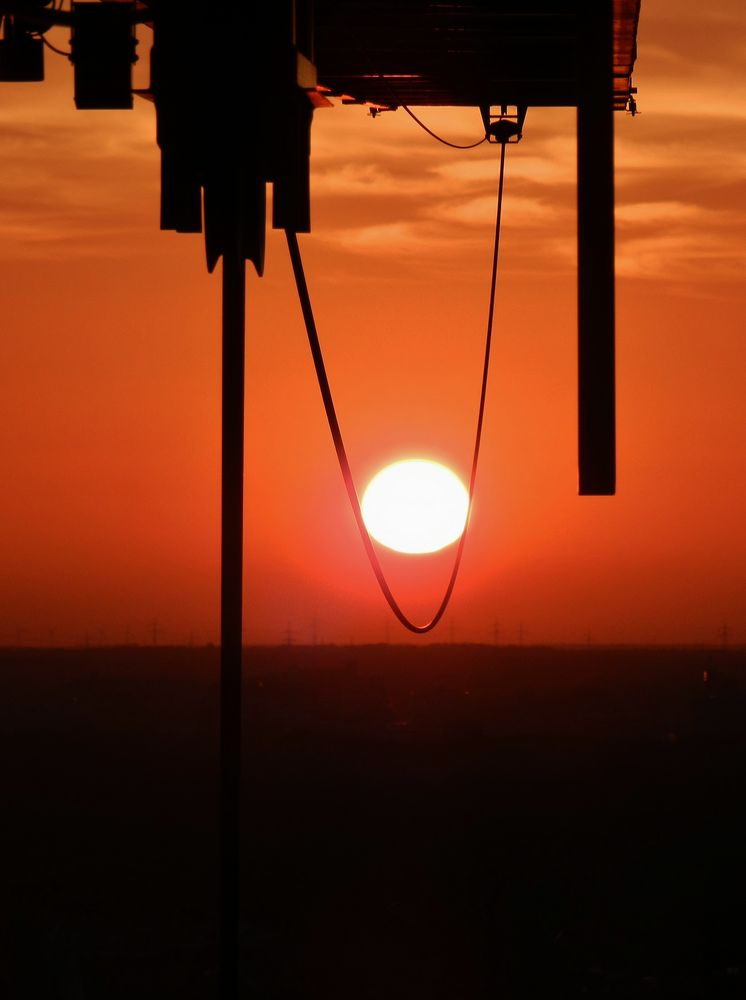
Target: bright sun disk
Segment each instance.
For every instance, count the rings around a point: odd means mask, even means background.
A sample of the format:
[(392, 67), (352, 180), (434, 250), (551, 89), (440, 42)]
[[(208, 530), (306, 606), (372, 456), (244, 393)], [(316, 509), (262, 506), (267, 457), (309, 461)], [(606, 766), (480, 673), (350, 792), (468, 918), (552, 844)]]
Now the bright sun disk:
[(467, 491), (461, 481), (450, 469), (434, 461), (419, 459), (409, 459), (396, 462), (380, 470), (370, 482), (363, 496), (361, 507), (364, 521), (370, 535), (380, 543), (396, 551), (412, 554), (422, 554), (436, 551), (456, 541), (462, 534), (465, 528), (469, 502)]

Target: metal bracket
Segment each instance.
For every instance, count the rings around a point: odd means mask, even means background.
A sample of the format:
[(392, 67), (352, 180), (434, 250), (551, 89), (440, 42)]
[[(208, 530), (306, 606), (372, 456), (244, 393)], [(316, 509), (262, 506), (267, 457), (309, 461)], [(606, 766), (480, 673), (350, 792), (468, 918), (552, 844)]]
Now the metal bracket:
[[(499, 113), (493, 114), (490, 106), (482, 105), (480, 111), (489, 143), (514, 144), (521, 140), (523, 127), (527, 112), (527, 106), (501, 105)], [(508, 111), (512, 107), (516, 107), (514, 112)]]

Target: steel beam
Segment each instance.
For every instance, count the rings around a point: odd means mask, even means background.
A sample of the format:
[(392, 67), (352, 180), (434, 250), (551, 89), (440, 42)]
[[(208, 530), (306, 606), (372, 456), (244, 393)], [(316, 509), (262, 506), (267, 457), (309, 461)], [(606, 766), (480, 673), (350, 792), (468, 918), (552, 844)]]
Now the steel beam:
[(241, 742), (243, 530), (244, 462), (245, 266), (245, 260), (237, 222), (235, 230), (224, 246), (222, 272), (223, 317), (222, 402), (221, 599), (220, 714), (220, 861), (219, 1000), (237, 1000), (239, 985), (240, 822)]
[(579, 491), (580, 495), (614, 495), (616, 482), (615, 410), (614, 203), (613, 86), (613, 0), (597, 0), (584, 7), (579, 22), (578, 54), (579, 86), (577, 117), (578, 256), (578, 361)]

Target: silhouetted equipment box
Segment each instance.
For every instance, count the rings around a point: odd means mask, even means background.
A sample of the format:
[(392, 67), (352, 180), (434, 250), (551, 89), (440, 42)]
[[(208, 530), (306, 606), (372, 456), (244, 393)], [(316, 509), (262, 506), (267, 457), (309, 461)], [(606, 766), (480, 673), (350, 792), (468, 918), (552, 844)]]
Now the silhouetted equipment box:
[(133, 16), (135, 4), (124, 2), (73, 2), (72, 9), (71, 59), (74, 67), (74, 88), (75, 104), (78, 109), (131, 109), (133, 105), (132, 88), (132, 65), (136, 58), (135, 52), (136, 44)]
[(0, 82), (40, 82), (44, 80), (44, 60), (43, 43), (40, 38), (35, 38), (24, 32), (14, 32), (6, 26), (6, 33), (4, 38), (0, 40)]
[[(446, 106), (513, 105), (544, 106), (577, 106), (584, 86), (581, 78), (582, 50), (587, 44), (587, 29), (594, 19), (594, 8), (604, 8), (606, 0), (477, 0), (469, 3), (436, 3), (431, 0), (315, 0), (315, 61), (321, 81), (332, 93), (350, 101), (378, 105)], [(630, 78), (636, 54), (636, 34), (641, 0), (608, 0), (613, 6), (613, 104), (618, 111), (626, 108), (631, 89)]]

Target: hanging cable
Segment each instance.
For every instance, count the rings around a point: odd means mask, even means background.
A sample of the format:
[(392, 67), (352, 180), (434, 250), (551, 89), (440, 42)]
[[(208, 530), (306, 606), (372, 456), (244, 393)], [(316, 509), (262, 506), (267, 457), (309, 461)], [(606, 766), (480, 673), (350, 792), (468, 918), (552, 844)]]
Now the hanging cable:
[(415, 122), (420, 128), (437, 141), (450, 148), (462, 150), (467, 150), (475, 148), (487, 141), (488, 137), (487, 131), (478, 141), (466, 144), (458, 144), (445, 139), (430, 128), (421, 120), (401, 98), (390, 79), (373, 65), (373, 61), (367, 51), (358, 44), (356, 46), (361, 56), (391, 95), (395, 106), (392, 110), (401, 107)]
[(494, 243), (485, 348), (479, 406), (469, 484), (467, 516), (464, 530), (459, 541), (450, 578), (440, 605), (430, 621), (422, 625), (412, 622), (401, 609), (389, 586), (363, 518), (358, 495), (341, 432), (325, 367), (296, 233), (290, 229), (285, 231), (300, 303), (318, 382), (337, 457), (354, 516), (368, 559), (381, 590), (393, 613), (403, 626), (414, 633), (423, 634), (432, 630), (441, 619), (450, 601), (462, 559), (474, 495), (484, 416), (491, 349), (501, 224), (505, 154), (505, 142), (501, 146)]
[(487, 133), (480, 139), (472, 143), (463, 145), (454, 143), (441, 137), (431, 129), (413, 113), (411, 109), (405, 104), (400, 103), (400, 107), (428, 134), (439, 142), (451, 148), (462, 150), (466, 150), (475, 148), (486, 141), (488, 137)]
[(41, 40), (45, 46), (55, 53), (63, 56), (70, 57), (72, 53), (70, 50), (64, 50), (57, 47), (50, 42), (48, 40), (44, 35), (40, 35)]

